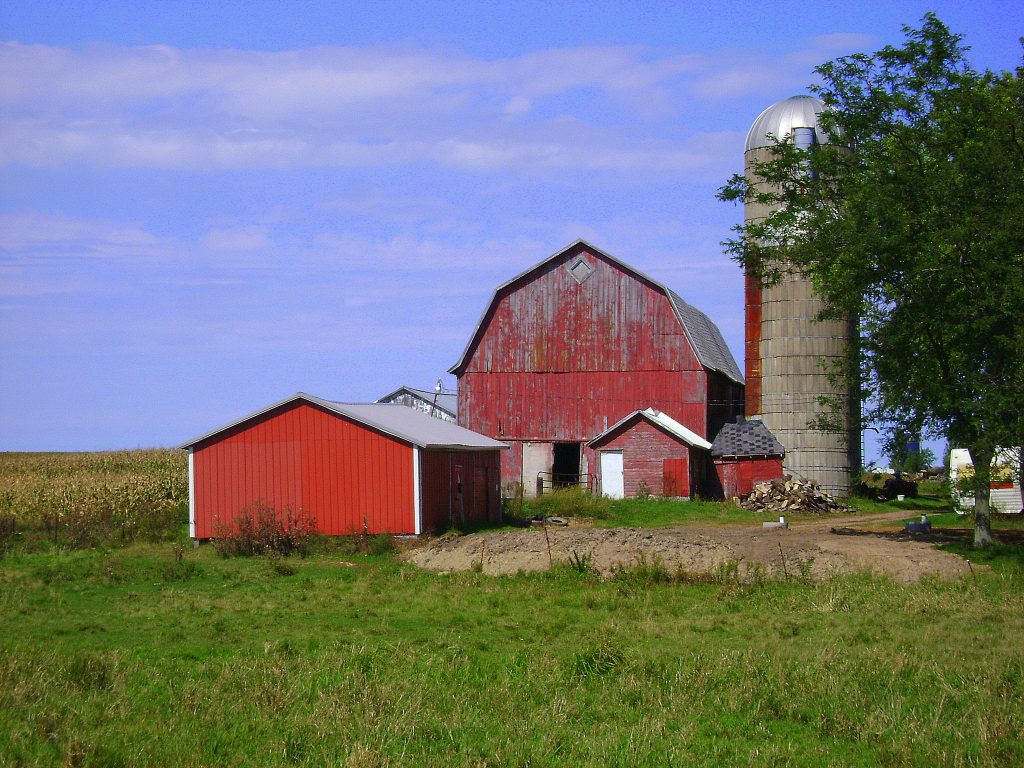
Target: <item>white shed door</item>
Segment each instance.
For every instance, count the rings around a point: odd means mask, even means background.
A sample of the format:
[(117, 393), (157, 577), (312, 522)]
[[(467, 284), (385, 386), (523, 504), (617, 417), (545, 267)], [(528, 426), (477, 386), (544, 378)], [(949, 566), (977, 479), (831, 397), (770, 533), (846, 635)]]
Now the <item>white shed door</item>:
[(601, 487), (603, 495), (616, 499), (624, 498), (623, 451), (605, 451), (600, 453), (601, 459)]

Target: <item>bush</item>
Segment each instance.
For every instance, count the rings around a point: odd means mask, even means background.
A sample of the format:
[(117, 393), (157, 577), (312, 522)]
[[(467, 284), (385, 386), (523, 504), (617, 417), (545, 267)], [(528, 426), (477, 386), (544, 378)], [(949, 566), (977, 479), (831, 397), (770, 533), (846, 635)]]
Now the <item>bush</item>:
[(237, 517), (229, 521), (216, 520), (214, 524), (214, 547), (222, 557), (250, 556), (274, 552), (284, 556), (297, 552), (303, 556), (307, 554), (312, 540), (317, 534), (315, 517), (303, 510), (295, 510), (290, 505), (279, 511), (261, 501), (257, 501), (242, 509)]

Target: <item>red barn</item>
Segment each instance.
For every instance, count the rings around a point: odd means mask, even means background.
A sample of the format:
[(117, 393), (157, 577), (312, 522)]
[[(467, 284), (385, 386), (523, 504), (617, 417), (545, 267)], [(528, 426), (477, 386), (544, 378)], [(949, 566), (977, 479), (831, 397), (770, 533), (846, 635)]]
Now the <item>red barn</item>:
[[(512, 445), (501, 457), (501, 479), (506, 488), (520, 482), (529, 496), (541, 485), (579, 481), (592, 486), (600, 470), (595, 449), (587, 443), (633, 412), (653, 406), (705, 440), (743, 409), (743, 376), (717, 327), (708, 317), (663, 285), (584, 241), (577, 241), (497, 288), (459, 361), (449, 370), (458, 378), (459, 424)], [(699, 491), (710, 479), (707, 475), (691, 478), (691, 491)]]
[(217, 521), (229, 521), (247, 506), (259, 500), (279, 510), (289, 507), (312, 514), (321, 533), (336, 535), (359, 533), (415, 534), (467, 522), (497, 521), (500, 515), (499, 454), (504, 444), (399, 404), (342, 404), (300, 393), (184, 444), (189, 453), (190, 536), (200, 539), (214, 537)]

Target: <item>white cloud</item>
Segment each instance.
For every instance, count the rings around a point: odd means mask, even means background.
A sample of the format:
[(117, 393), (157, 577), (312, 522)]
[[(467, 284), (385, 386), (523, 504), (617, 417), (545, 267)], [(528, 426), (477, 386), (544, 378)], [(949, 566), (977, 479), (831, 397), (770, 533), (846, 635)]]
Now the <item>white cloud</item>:
[[(34, 166), (83, 165), (104, 168), (153, 168), (191, 170), (401, 165), (428, 163), (471, 171), (525, 173), (543, 169), (654, 173), (707, 168), (717, 160), (706, 139), (735, 131), (727, 120), (700, 126), (707, 134), (697, 135), (684, 119), (701, 108), (692, 98), (720, 99), (760, 90), (770, 91), (797, 74), (808, 80), (808, 66), (796, 63), (805, 50), (778, 64), (750, 51), (731, 57), (683, 54), (656, 56), (637, 46), (590, 46), (546, 50), (493, 59), (409, 47), (321, 48), (274, 52), (176, 49), (168, 46), (64, 48), (6, 43), (0, 47), (0, 163)], [(852, 43), (850, 36), (836, 35), (813, 40), (807, 50), (816, 53)]]
[(169, 250), (160, 238), (135, 225), (111, 221), (79, 218), (66, 215), (34, 212), (18, 212), (0, 215), (0, 261), (8, 263), (25, 263), (45, 259), (73, 257), (95, 259), (161, 258), (169, 255)]

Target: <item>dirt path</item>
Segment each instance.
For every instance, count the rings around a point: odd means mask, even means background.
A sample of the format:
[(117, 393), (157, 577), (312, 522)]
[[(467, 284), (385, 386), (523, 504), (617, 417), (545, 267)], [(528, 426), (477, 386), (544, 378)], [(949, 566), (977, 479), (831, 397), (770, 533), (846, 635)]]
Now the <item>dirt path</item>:
[(913, 583), (928, 573), (950, 579), (968, 575), (968, 565), (959, 557), (936, 549), (934, 545), (895, 531), (871, 531), (872, 523), (908, 517), (906, 510), (798, 522), (788, 529), (764, 529), (759, 526), (694, 526), (642, 529), (549, 528), (547, 534), (538, 528), (443, 537), (408, 552), (405, 558), (422, 568), (438, 571), (469, 570), (482, 564), (484, 574), (501, 574), (548, 569), (551, 563), (567, 562), (573, 554), (590, 557), (593, 567), (607, 576), (616, 566), (634, 564), (640, 557), (660, 559), (670, 571), (679, 568), (691, 573), (716, 573), (722, 565), (736, 563), (742, 576), (759, 570), (770, 578), (806, 574), (820, 580), (835, 574), (866, 570), (890, 576), (903, 583)]

